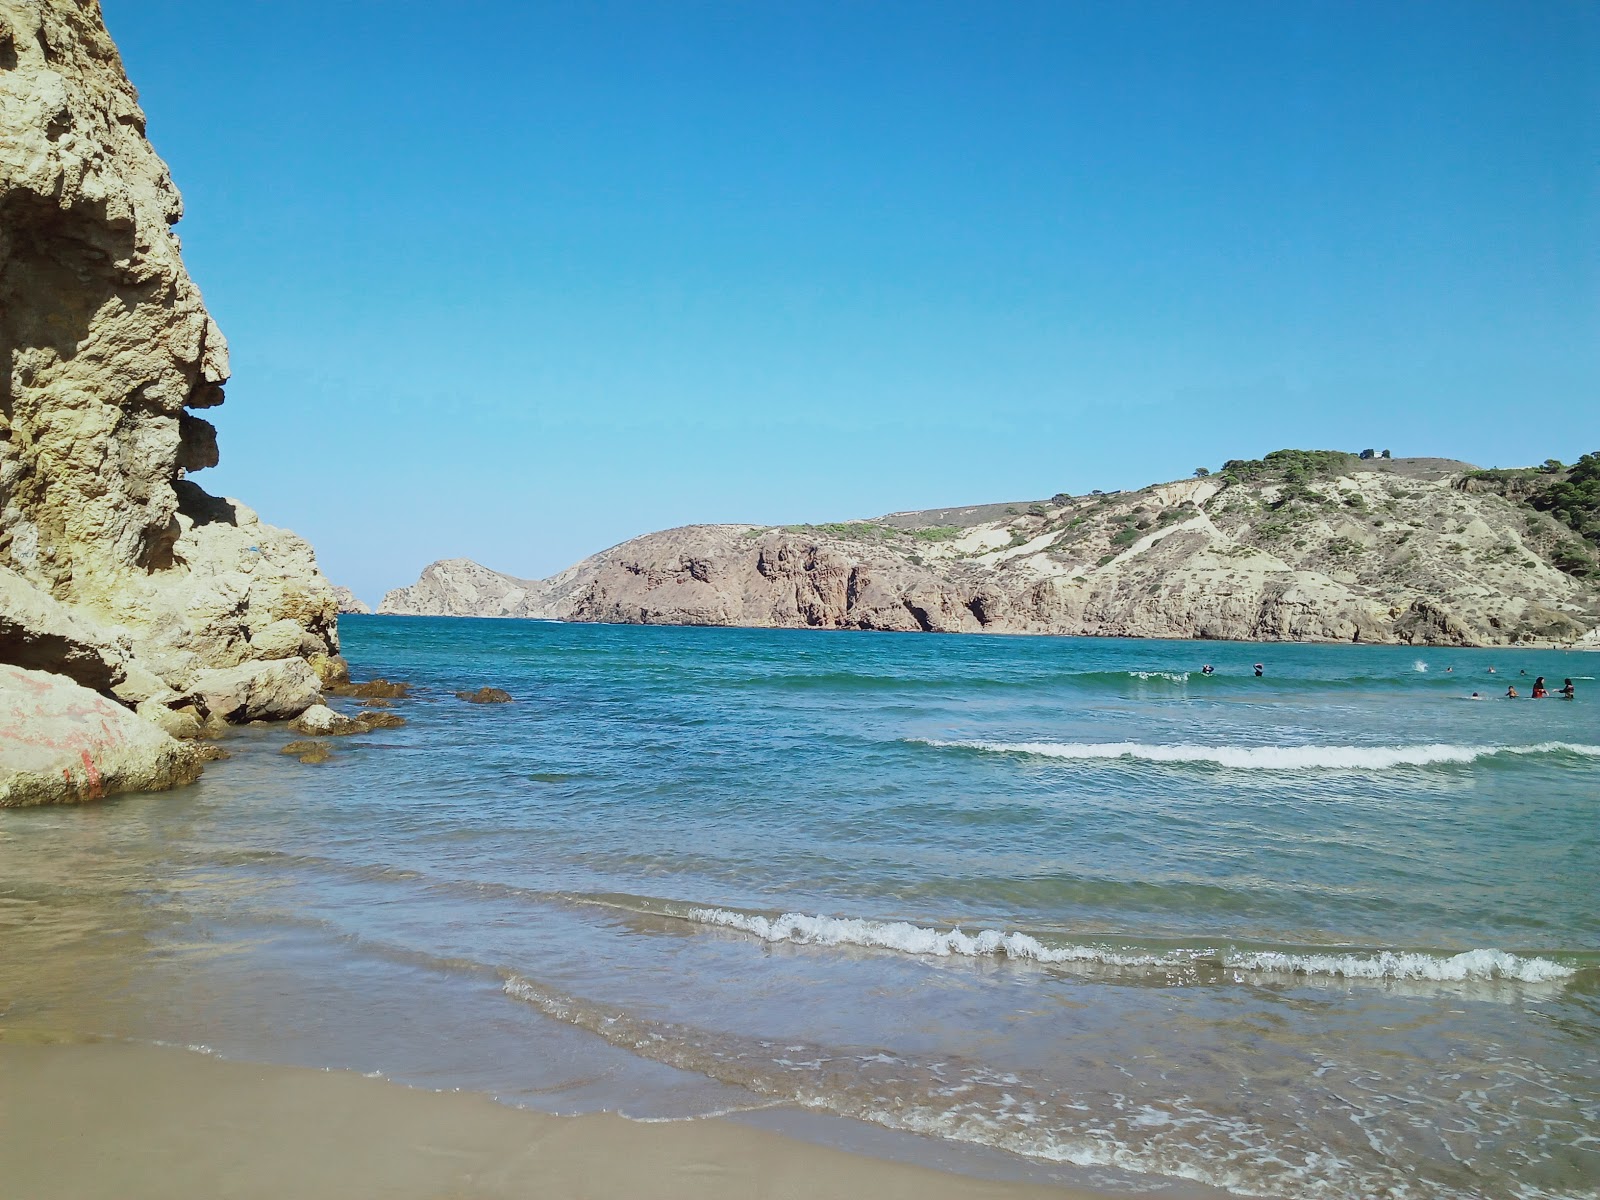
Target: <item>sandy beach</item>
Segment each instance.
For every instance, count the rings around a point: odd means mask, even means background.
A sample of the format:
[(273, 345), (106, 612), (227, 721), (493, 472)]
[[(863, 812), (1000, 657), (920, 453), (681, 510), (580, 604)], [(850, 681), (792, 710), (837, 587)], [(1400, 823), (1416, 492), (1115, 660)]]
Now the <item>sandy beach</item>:
[(858, 1195), (923, 1200), (970, 1200), (1075, 1195), (1061, 1189), (983, 1181), (807, 1144), (719, 1119), (644, 1124), (609, 1115), (558, 1118), (500, 1105), (481, 1095), (429, 1092), (351, 1073), (231, 1062), (181, 1049), (109, 1042), (47, 1045), (0, 1044), (0, 1173), (6, 1196), (31, 1200), (182, 1200), (380, 1197), (407, 1200), (492, 1200), (515, 1197), (654, 1198), (796, 1198)]

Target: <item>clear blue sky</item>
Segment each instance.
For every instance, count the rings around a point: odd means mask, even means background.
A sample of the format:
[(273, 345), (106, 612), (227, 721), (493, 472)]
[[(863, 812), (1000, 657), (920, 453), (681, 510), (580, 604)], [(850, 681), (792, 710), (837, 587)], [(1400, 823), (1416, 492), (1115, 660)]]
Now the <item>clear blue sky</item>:
[(372, 600), (437, 557), (464, 555), (510, 573), (539, 576), (640, 531), (699, 521), (816, 522), (911, 508), (1140, 485), (1284, 446), (1391, 449), (1507, 466), (1600, 448), (1600, 8), (1586, 0), (1516, 3), (583, 3), (102, 0), (186, 205), (185, 257), (234, 350), (218, 467), (198, 479), (313, 539), (328, 574)]

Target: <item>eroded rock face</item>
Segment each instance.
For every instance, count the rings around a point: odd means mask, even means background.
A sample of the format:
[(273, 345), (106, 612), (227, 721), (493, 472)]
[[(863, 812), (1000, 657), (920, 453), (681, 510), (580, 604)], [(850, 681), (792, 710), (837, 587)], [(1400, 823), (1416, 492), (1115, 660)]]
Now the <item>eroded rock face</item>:
[(370, 614), (373, 610), (349, 589), (335, 584), (334, 591), (339, 614)]
[(337, 653), (336, 600), (304, 540), (264, 524), (244, 505), (210, 496), (183, 476), (218, 462), (216, 429), (194, 411), (221, 405), (229, 369), (227, 345), (184, 267), (173, 227), (183, 209), (166, 167), (145, 137), (145, 117), (93, 0), (0, 0), (0, 570), (0, 660), (56, 671), (131, 704), (187, 692), (204, 671)]
[(436, 562), (425, 569), (416, 584), (389, 591), (380, 602), (377, 612), (389, 615), (423, 615), (500, 616), (519, 615), (527, 604), (533, 584), (485, 568), (470, 560), (458, 558)]
[[(1454, 645), (1585, 644), (1600, 635), (1600, 590), (1554, 565), (1548, 519), (1497, 495), (1457, 487), (1468, 464), (1432, 459), (1398, 459), (1378, 465), (1357, 463), (1305, 485), (1198, 478), (1159, 484), (1132, 492), (896, 514), (865, 521), (813, 527), (692, 526), (645, 535), (591, 557), (546, 581), (486, 579), (487, 569), (457, 560), (430, 568), (418, 588), (401, 590), (411, 611), (616, 622), (1257, 640), (1350, 641)], [(471, 589), (449, 587), (455, 579), (472, 580)]]

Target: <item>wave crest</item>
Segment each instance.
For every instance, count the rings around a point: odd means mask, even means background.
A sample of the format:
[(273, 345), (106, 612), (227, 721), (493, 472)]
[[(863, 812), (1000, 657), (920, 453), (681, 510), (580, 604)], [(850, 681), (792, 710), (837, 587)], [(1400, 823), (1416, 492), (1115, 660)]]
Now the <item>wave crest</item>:
[(1134, 760), (1167, 763), (1197, 763), (1235, 769), (1276, 770), (1310, 770), (1317, 769), (1380, 770), (1403, 766), (1460, 765), (1499, 755), (1532, 755), (1563, 754), (1600, 758), (1600, 746), (1560, 742), (1547, 742), (1522, 746), (1482, 746), (1439, 744), (1400, 746), (1255, 746), (1158, 745), (1129, 742), (1109, 743), (964, 741), (928, 739), (910, 739), (931, 747), (1029, 755), (1066, 760)]
[(859, 946), (923, 956), (1004, 957), (1050, 964), (1082, 964), (1132, 968), (1193, 968), (1203, 966), (1262, 975), (1291, 975), (1370, 980), (1413, 980), (1439, 982), (1504, 981), (1544, 983), (1564, 981), (1576, 974), (1576, 968), (1543, 957), (1521, 956), (1497, 949), (1481, 948), (1451, 955), (1387, 950), (1370, 953), (1333, 953), (1262, 951), (1174, 951), (1161, 954), (1078, 944), (1050, 944), (1028, 933), (987, 929), (970, 935), (958, 928), (943, 930), (904, 923), (790, 913), (772, 917), (732, 910), (702, 907), (688, 910), (685, 918), (696, 923), (743, 931), (768, 942), (830, 947)]

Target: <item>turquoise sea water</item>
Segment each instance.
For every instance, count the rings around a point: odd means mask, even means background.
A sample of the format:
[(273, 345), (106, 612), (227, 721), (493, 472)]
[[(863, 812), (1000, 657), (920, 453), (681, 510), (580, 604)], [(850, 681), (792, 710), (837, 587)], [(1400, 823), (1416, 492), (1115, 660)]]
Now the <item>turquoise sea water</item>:
[[(98, 1001), (76, 1017), (99, 1032), (201, 1045), (236, 1056), (352, 1067), (566, 1112), (610, 1108), (647, 1119), (759, 1110), (829, 1114), (929, 1138), (926, 1147), (1082, 1183), (1290, 1197), (1595, 1196), (1600, 1181), (1600, 657), (1595, 654), (597, 626), (440, 619), (347, 618), (340, 627), (356, 673), (413, 681), (405, 728), (349, 740), (317, 768), (279, 757), (283, 730), (248, 730), (197, 788), (88, 810), (0, 814), (0, 872), (15, 900), (56, 914), (31, 932), (39, 952), (71, 941), (92, 961)], [(1498, 699), (1513, 681), (1526, 696), (1535, 674), (1576, 681), (1577, 701)], [(0, 1020), (40, 1022), (67, 1000), (39, 988)], [(487, 683), (508, 689), (515, 704), (478, 707), (452, 695)]]

